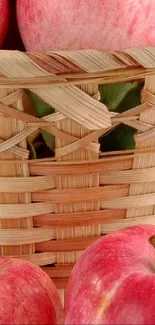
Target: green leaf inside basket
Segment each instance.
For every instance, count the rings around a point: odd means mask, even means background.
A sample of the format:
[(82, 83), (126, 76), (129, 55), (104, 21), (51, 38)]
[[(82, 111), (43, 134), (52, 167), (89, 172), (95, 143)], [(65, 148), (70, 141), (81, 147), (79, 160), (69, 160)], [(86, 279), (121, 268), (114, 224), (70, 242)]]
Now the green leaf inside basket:
[[(133, 82), (135, 83), (127, 83), (123, 84), (121, 83), (106, 85), (101, 85), (100, 88), (101, 100), (109, 109), (109, 110), (121, 113), (122, 112), (130, 109), (141, 104), (140, 100), (141, 92), (143, 85), (143, 83)], [(133, 128), (123, 124), (120, 124), (111, 131), (104, 135), (100, 137), (99, 141), (100, 143), (100, 150), (103, 152), (107, 151), (122, 150), (127, 150), (134, 149), (135, 147), (134, 135), (137, 131)]]
[(35, 94), (32, 92), (28, 90), (27, 93), (28, 95), (32, 101), (33, 102), (36, 114), (39, 117), (41, 117), (54, 113), (54, 109), (49, 105), (46, 103)]
[(30, 159), (37, 159), (37, 156), (36, 151), (33, 145), (29, 140), (28, 143), (28, 147), (30, 151)]
[[(51, 106), (46, 103), (36, 95), (32, 92), (28, 90), (27, 93), (33, 103), (35, 112), (37, 117), (41, 117), (46, 116), (55, 112), (55, 111)], [(55, 146), (55, 139), (54, 135), (51, 134), (47, 132), (42, 130), (41, 132), (42, 136), (43, 139), (48, 147), (52, 150), (54, 150)], [(34, 157), (34, 146), (32, 151), (32, 143), (31, 146), (31, 152)]]
[(135, 106), (139, 103), (139, 98), (141, 89), (141, 85), (139, 83), (135, 82), (136, 83), (127, 83), (123, 84), (121, 83), (104, 85), (100, 85), (99, 87), (101, 98), (101, 102), (102, 102), (112, 111), (123, 112), (121, 111), (126, 110)]
[[(105, 85), (100, 85), (99, 88), (101, 96), (101, 101), (112, 111), (118, 112), (120, 113), (124, 111), (132, 108), (140, 104), (140, 99), (143, 83), (133, 82), (135, 83), (121, 83)], [(100, 150), (103, 152), (107, 151), (122, 150), (127, 150), (136, 148), (135, 147), (134, 135), (136, 130), (124, 124), (120, 124), (108, 133), (101, 136), (99, 140), (100, 144)], [(36, 116), (41, 117), (54, 113), (54, 109), (49, 105), (47, 104), (35, 94), (28, 90), (27, 93), (34, 105)], [(55, 137), (47, 132), (42, 130), (41, 133), (42, 140), (52, 153), (55, 147)], [(38, 155), (33, 144), (34, 143), (29, 143), (29, 146), (31, 159), (35, 159), (40, 156), (40, 152)], [(41, 144), (41, 151), (44, 152), (43, 147)], [(45, 148), (45, 152), (49, 154), (49, 153)]]

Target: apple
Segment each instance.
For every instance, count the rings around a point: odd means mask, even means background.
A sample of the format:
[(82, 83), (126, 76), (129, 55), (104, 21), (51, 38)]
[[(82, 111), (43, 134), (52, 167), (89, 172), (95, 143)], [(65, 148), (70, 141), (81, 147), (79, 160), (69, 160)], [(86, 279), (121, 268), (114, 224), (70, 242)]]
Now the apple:
[(29, 51), (40, 51), (76, 49), (88, 49), (115, 50), (132, 47), (142, 46), (155, 45), (155, 0), (66, 0), (17, 0), (17, 17), (19, 28), (25, 47)]
[(9, 4), (8, 0), (0, 0), (0, 46), (1, 46), (6, 35), (7, 30), (9, 21)]
[(155, 236), (150, 240), (150, 237), (155, 234), (155, 225), (141, 225), (122, 229), (122, 230), (105, 236), (93, 243), (82, 255), (73, 268), (67, 289), (66, 297), (65, 316), (65, 324), (93, 324), (130, 325), (135, 324), (142, 325), (155, 324), (155, 248), (153, 247)]
[(62, 324), (63, 320), (63, 310), (61, 304), (59, 295), (55, 286), (51, 280), (46, 273), (41, 270), (41, 268), (26, 261), (12, 258), (0, 257), (0, 324), (15, 325), (21, 325), (25, 324), (29, 325), (34, 324), (38, 325), (39, 324)]

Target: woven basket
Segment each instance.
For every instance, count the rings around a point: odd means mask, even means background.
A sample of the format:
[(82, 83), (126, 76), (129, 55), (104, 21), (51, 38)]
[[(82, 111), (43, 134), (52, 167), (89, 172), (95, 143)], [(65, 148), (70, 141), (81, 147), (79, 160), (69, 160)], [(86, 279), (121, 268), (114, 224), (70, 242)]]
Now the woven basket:
[[(26, 53), (15, 51), (0, 51), (0, 224), (0, 239), (1, 255), (6, 256), (11, 255), (27, 259), (43, 268), (55, 282), (63, 299), (65, 289), (72, 267), (84, 249), (100, 236), (123, 227), (135, 224), (155, 224), (155, 105), (155, 48), (146, 48), (139, 50), (130, 50), (123, 52), (108, 53), (90, 50), (84, 51), (74, 51), (50, 52), (46, 54)], [(145, 79), (145, 86), (142, 93), (142, 105), (120, 114), (109, 112), (105, 105), (99, 102), (98, 84)], [(99, 154), (98, 137), (120, 123), (124, 123), (137, 129), (135, 138), (136, 146), (135, 150)], [(26, 137), (39, 128), (45, 130), (54, 135), (56, 140), (55, 158), (37, 160), (29, 160), (29, 154), (26, 143)], [(24, 89), (28, 88), (54, 108), (57, 112), (40, 119), (26, 113)]]

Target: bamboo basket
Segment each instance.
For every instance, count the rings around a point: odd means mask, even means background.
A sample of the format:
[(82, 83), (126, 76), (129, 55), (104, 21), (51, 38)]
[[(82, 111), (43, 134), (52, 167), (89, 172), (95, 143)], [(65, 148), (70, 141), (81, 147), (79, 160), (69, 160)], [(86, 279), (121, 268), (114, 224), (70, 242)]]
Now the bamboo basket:
[[(63, 299), (66, 286), (73, 265), (86, 247), (101, 236), (126, 226), (141, 224), (155, 224), (155, 72), (155, 48), (144, 48), (119, 52), (104, 52), (91, 50), (50, 52), (46, 53), (25, 53), (17, 51), (0, 51), (0, 248), (1, 256), (12, 256), (27, 259), (43, 268), (54, 281)], [(101, 103), (98, 89), (98, 85), (107, 83), (131, 81), (145, 79), (141, 105), (121, 114), (109, 112), (107, 107)], [(122, 122), (137, 129), (135, 138), (136, 150), (104, 153), (100, 156), (98, 137)], [(44, 129), (55, 136), (56, 146), (54, 158), (35, 160), (29, 160), (29, 153), (25, 138), (38, 129)], [(53, 107), (56, 112), (40, 119), (26, 113), (24, 98), (24, 88), (28, 88)]]

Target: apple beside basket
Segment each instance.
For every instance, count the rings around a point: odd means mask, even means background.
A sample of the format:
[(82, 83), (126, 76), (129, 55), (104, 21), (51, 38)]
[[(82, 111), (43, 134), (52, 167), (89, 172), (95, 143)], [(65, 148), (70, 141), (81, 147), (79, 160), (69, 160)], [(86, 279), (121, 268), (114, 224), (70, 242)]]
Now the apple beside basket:
[[(130, 225), (143, 224), (155, 224), (154, 204), (155, 200), (155, 96), (155, 48), (145, 48), (119, 52), (103, 52), (92, 50), (66, 51), (51, 52), (47, 54), (27, 53), (16, 51), (0, 51), (0, 180), (0, 252), (2, 256), (14, 256), (26, 259), (42, 267), (53, 280), (58, 288), (63, 299), (66, 286), (72, 267), (84, 249), (98, 238), (103, 235)], [(106, 106), (99, 102), (98, 84), (132, 81), (145, 78), (145, 84), (142, 94), (142, 104), (121, 114), (109, 112)], [(135, 137), (136, 149), (131, 151), (108, 153), (100, 155), (99, 150), (98, 138), (119, 123), (123, 123), (138, 129)], [(56, 142), (55, 157), (41, 160), (29, 160), (29, 153), (26, 143), (26, 137), (39, 128), (44, 129), (55, 136)], [(24, 91), (27, 87), (55, 109), (55, 113), (40, 119), (30, 115), (24, 112)]]

